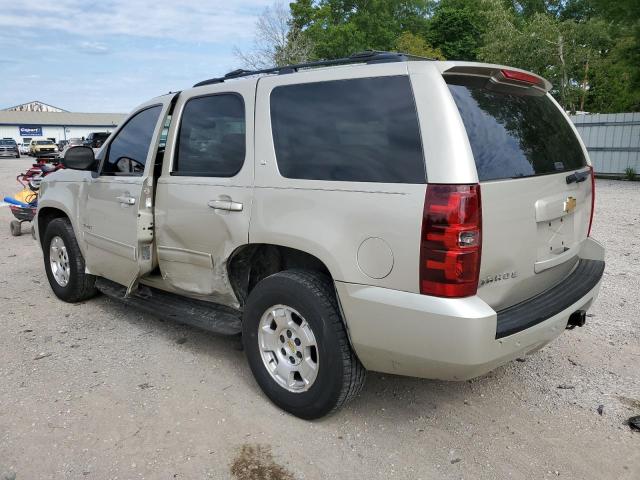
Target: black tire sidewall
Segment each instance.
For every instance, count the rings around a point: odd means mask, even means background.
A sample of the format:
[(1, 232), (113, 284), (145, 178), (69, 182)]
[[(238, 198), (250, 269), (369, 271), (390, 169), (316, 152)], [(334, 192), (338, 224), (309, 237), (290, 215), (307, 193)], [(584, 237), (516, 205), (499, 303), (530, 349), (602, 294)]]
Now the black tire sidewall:
[(21, 223), (16, 220), (14, 220), (10, 222), (10, 232), (12, 236), (16, 236), (16, 237), (21, 235)]
[[(330, 412), (338, 401), (343, 384), (344, 366), (343, 353), (340, 347), (340, 339), (333, 324), (338, 308), (327, 299), (320, 300), (317, 295), (304, 285), (292, 278), (275, 274), (260, 282), (251, 293), (244, 312), (243, 331), (243, 342), (250, 366), (257, 382), (265, 393), (275, 404), (301, 418), (311, 419), (320, 417)], [(319, 370), (314, 383), (308, 391), (297, 393), (289, 392), (277, 383), (266, 369), (262, 360), (257, 337), (259, 323), (262, 316), (269, 308), (278, 304), (283, 304), (296, 310), (308, 322), (315, 336), (318, 348)]]
[[(50, 285), (53, 291), (57, 297), (65, 301), (74, 302), (77, 295), (77, 291), (81, 291), (84, 271), (80, 271), (80, 266), (84, 263), (82, 259), (77, 258), (78, 249), (76, 240), (73, 235), (73, 231), (67, 219), (55, 219), (46, 228), (43, 244), (43, 254), (46, 274)], [(50, 244), (52, 239), (57, 236), (63, 240), (69, 260), (70, 273), (69, 281), (65, 287), (58, 284), (51, 270), (50, 261)]]

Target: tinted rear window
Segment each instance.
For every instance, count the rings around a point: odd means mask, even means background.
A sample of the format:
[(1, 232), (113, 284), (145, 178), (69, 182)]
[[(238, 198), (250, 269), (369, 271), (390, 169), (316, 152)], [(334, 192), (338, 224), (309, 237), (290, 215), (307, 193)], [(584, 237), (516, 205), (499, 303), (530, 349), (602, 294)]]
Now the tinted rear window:
[(241, 96), (234, 94), (217, 94), (217, 95), (198, 97), (189, 100), (183, 110), (176, 156), (175, 174), (184, 175), (203, 176), (232, 177), (240, 171), (244, 163), (246, 152), (245, 123), (244, 103)]
[(274, 142), (279, 171), (286, 178), (364, 182), (407, 183), (425, 183), (424, 163), (416, 110), (408, 77), (396, 76), (332, 81), (276, 87), (271, 94), (271, 113)]
[(455, 77), (446, 79), (465, 126), (474, 156), (480, 181), (540, 175), (578, 169), (586, 165), (585, 157), (577, 138), (569, 124), (555, 104), (545, 95), (507, 93), (487, 88), (490, 84), (483, 78)]

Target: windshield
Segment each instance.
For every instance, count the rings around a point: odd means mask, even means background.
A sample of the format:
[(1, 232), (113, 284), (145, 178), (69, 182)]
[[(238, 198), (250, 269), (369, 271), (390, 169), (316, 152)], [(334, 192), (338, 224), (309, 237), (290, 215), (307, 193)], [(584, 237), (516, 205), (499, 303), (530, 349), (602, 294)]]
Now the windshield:
[(83, 143), (82, 139), (81, 139), (77, 138), (79, 139), (70, 139), (68, 142), (69, 145), (82, 145)]
[(15, 146), (16, 144), (17, 143), (13, 140), (2, 139), (1, 141), (0, 139), (0, 145), (6, 145)]
[(44, 140), (40, 141), (37, 141), (36, 144), (39, 145), (54, 145), (54, 143), (52, 141), (48, 140)]
[(109, 133), (94, 133), (93, 136), (93, 140), (103, 141), (107, 139), (109, 135)]
[(459, 76), (446, 79), (465, 126), (476, 164), (480, 181), (548, 174), (578, 169), (586, 165), (586, 160), (580, 144), (573, 130), (561, 111), (546, 94), (533, 94), (529, 88), (524, 93), (502, 92), (493, 88), (486, 78), (478, 77), (465, 77)]

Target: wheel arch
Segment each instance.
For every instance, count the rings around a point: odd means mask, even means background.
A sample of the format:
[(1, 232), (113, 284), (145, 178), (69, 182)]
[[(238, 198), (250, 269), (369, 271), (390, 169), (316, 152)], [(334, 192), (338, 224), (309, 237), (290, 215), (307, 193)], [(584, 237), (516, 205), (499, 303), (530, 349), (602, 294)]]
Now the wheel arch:
[(227, 263), (227, 272), (230, 283), (241, 305), (245, 304), (246, 299), (251, 291), (259, 281), (277, 272), (293, 269), (303, 269), (321, 272), (333, 280), (330, 270), (321, 259), (305, 251), (282, 245), (262, 243), (244, 245), (238, 248), (231, 254)]
[(40, 244), (43, 248), (44, 233), (48, 224), (52, 221), (57, 218), (66, 218), (73, 224), (69, 215), (60, 208), (49, 206), (39, 208), (36, 219), (38, 236), (38, 240)]

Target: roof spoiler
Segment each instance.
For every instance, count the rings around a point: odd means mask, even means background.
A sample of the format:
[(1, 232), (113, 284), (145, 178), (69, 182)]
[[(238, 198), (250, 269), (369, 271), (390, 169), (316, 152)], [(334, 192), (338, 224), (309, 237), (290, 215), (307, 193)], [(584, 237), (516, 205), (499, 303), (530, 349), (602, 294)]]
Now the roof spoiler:
[(461, 75), (485, 77), (489, 79), (492, 83), (528, 88), (534, 88), (544, 92), (549, 92), (553, 85), (547, 80), (542, 77), (526, 71), (509, 67), (499, 66), (463, 65), (457, 65), (444, 71), (442, 75)]

